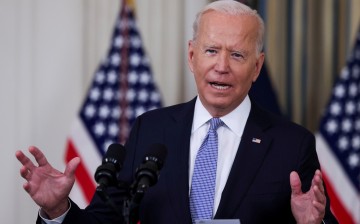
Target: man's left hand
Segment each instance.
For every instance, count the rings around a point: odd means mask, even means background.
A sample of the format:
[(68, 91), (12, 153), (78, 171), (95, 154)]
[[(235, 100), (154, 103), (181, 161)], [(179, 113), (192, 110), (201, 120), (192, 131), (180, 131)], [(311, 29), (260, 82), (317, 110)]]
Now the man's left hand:
[(302, 192), (301, 187), (301, 181), (297, 172), (293, 171), (290, 175), (290, 183), (292, 191), (291, 198), (291, 206), (292, 212), (298, 224), (320, 224), (325, 214), (326, 199), (322, 177), (320, 170), (316, 170), (314, 177), (313, 177), (311, 186), (309, 191), (305, 193)]

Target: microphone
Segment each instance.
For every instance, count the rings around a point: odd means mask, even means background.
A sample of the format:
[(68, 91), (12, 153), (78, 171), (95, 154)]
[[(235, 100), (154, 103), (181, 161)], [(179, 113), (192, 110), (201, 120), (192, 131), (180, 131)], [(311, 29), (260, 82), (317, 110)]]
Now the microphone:
[(96, 189), (96, 192), (105, 203), (110, 207), (121, 217), (122, 215), (121, 211), (120, 211), (115, 203), (111, 199), (109, 195), (106, 190), (107, 187), (112, 186), (117, 186), (118, 184), (117, 176), (117, 172), (119, 172), (122, 167), (125, 156), (125, 147), (120, 144), (114, 143), (109, 145), (108, 149), (102, 161), (102, 163), (97, 169), (94, 176), (96, 181), (99, 185)]
[(156, 184), (158, 180), (160, 175), (160, 171), (164, 164), (167, 153), (167, 149), (165, 145), (158, 143), (150, 145), (148, 152), (145, 155), (143, 159), (143, 163), (138, 167), (135, 173), (135, 178), (136, 180), (133, 189), (135, 190), (135, 194), (133, 198), (133, 203), (138, 204), (141, 200), (146, 190), (150, 187)]
[(138, 223), (139, 219), (139, 205), (143, 197), (146, 190), (150, 187), (157, 183), (159, 176), (159, 170), (163, 167), (167, 153), (167, 149), (165, 145), (158, 143), (151, 145), (148, 150), (144, 157), (141, 165), (136, 169), (135, 174), (135, 180), (131, 186), (131, 196), (130, 200), (125, 201), (123, 209), (123, 215), (126, 224), (134, 224)]
[(119, 172), (122, 167), (125, 156), (125, 147), (120, 144), (114, 143), (109, 146), (107, 151), (102, 161), (102, 165), (99, 166), (96, 171), (94, 176), (96, 181), (99, 185), (99, 187), (104, 188), (104, 187), (113, 186), (117, 185), (118, 182), (117, 177), (117, 172)]

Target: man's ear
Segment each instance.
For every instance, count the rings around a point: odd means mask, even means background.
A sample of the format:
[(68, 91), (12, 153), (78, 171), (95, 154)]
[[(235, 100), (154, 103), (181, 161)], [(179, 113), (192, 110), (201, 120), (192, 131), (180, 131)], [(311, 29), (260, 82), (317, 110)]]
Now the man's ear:
[(259, 75), (264, 62), (265, 56), (265, 55), (262, 51), (259, 55), (259, 56), (256, 61), (255, 67), (255, 71), (253, 79), (253, 81), (254, 83), (257, 79)]
[(190, 69), (192, 73), (193, 71), (193, 63), (194, 47), (194, 42), (193, 40), (189, 40), (188, 43), (188, 54), (187, 56), (189, 69)]

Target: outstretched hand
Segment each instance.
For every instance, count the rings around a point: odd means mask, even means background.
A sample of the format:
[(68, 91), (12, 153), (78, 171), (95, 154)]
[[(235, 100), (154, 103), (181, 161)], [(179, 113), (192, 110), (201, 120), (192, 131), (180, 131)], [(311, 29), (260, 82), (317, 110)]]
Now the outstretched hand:
[(311, 186), (309, 191), (305, 193), (302, 192), (301, 187), (301, 181), (297, 172), (293, 171), (290, 175), (290, 183), (292, 191), (291, 198), (291, 206), (292, 212), (298, 224), (317, 224), (321, 223), (323, 218), (325, 214), (326, 198), (324, 190), (323, 182), (322, 177), (320, 170), (316, 170), (314, 177), (313, 177)]
[(48, 216), (52, 219), (61, 215), (69, 208), (68, 197), (75, 181), (75, 171), (80, 162), (80, 158), (77, 157), (71, 160), (67, 165), (64, 173), (61, 172), (53, 168), (48, 162), (45, 156), (38, 148), (33, 146), (29, 147), (29, 151), (34, 157), (38, 165), (36, 165), (21, 151), (16, 152), (16, 157), (21, 163), (23, 165), (20, 170), (20, 174), (26, 181), (23, 186), (24, 188), (35, 202), (35, 203), (41, 207)]

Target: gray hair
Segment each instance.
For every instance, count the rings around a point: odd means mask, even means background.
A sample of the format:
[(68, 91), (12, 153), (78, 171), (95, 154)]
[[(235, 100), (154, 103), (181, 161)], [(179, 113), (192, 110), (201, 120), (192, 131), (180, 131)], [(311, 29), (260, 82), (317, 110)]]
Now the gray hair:
[(264, 40), (265, 28), (263, 20), (257, 12), (257, 11), (252, 9), (244, 4), (241, 3), (233, 0), (221, 0), (219, 1), (215, 1), (211, 3), (204, 7), (201, 11), (197, 13), (196, 18), (193, 24), (193, 41), (195, 41), (197, 37), (198, 33), (198, 29), (202, 15), (207, 12), (213, 10), (218, 12), (225, 13), (231, 15), (249, 15), (253, 16), (257, 19), (259, 26), (256, 44), (257, 44), (257, 53), (261, 52), (263, 48)]

